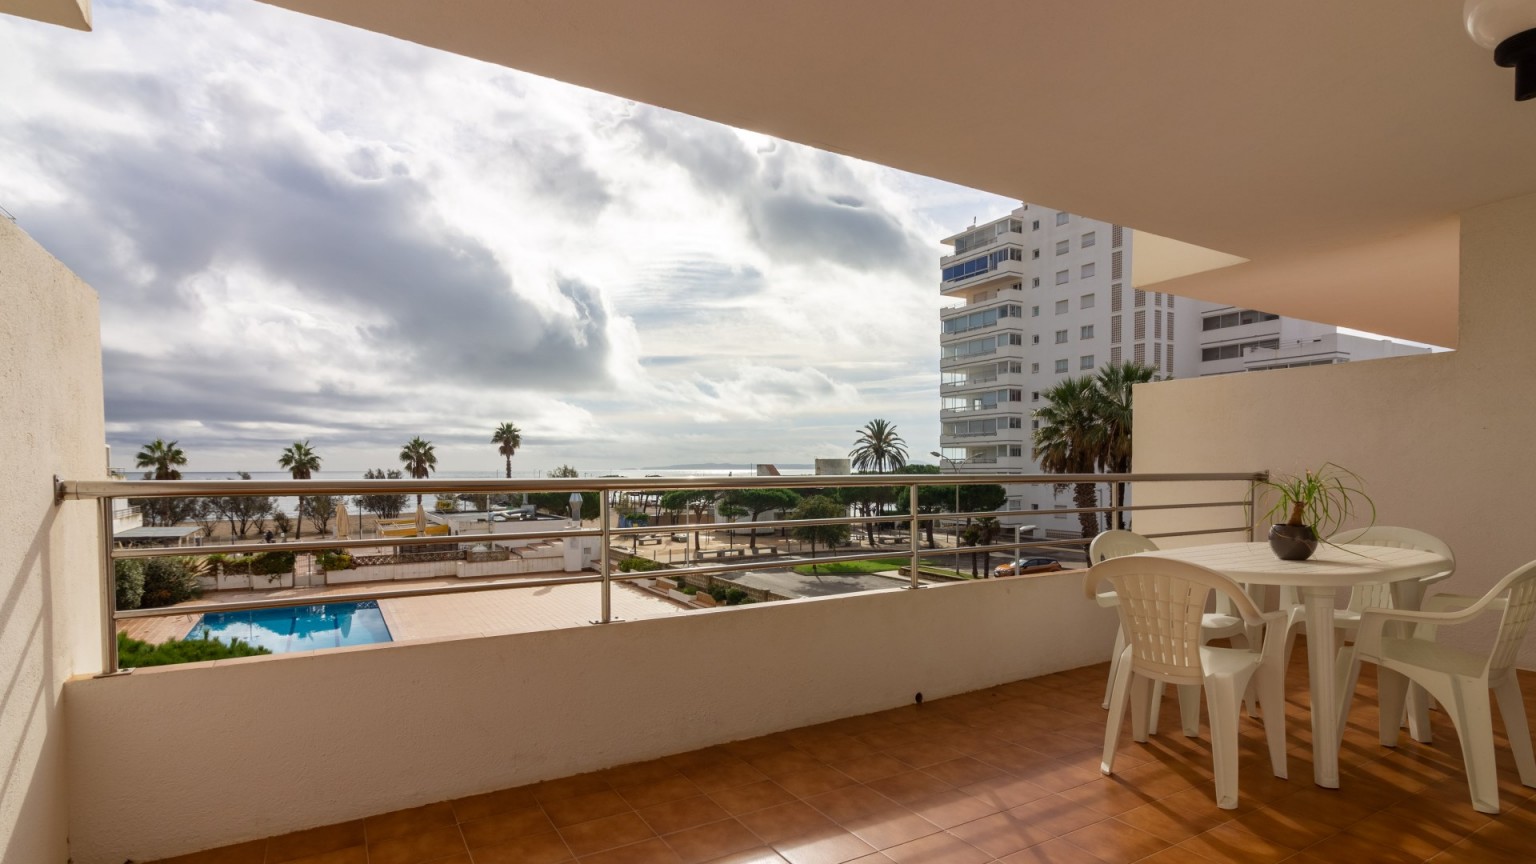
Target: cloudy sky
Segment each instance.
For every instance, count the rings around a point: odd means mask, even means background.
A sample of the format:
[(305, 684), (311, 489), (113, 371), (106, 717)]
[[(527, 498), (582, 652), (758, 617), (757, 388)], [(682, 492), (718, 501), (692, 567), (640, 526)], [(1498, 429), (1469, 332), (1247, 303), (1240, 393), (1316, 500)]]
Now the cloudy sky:
[(79, 33), (0, 15), (0, 206), (100, 293), (109, 442), (119, 467), (152, 438), (178, 439), (195, 471), (272, 470), (283, 446), (307, 438), (332, 470), (395, 465), (400, 444), (418, 433), (436, 443), (440, 470), (496, 470), (501, 463), (488, 436), (504, 420), (523, 429), (515, 469), (532, 472), (567, 463), (587, 471), (701, 462), (798, 463), (847, 454), (858, 426), (878, 416), (895, 422), (915, 455), (937, 448), (937, 260), (940, 237), (1011, 210), (1015, 202), (242, 0), (97, 0), (94, 33)]

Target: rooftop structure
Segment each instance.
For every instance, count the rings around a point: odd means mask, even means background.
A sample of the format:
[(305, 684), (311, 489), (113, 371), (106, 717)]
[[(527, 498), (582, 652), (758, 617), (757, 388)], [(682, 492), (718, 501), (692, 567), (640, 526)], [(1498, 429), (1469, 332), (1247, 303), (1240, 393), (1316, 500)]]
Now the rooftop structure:
[[(616, 0), (540, 6), (473, 0), (446, 8), (394, 0), (290, 0), (288, 8), (1136, 229), (1131, 286), (1452, 347), (1453, 353), (1172, 381), (1136, 393), (1136, 473), (1303, 469), (1333, 460), (1366, 477), (1382, 521), (1428, 529), (1455, 547), (1459, 568), (1448, 589), (1475, 595), (1536, 554), (1519, 500), (1536, 479), (1529, 449), (1536, 408), (1518, 389), (1536, 376), (1530, 296), (1536, 284), (1536, 134), (1530, 107), (1508, 100), (1509, 73), (1464, 36), (1457, 4), (1309, 0), (1287, 3), (1007, 3), (965, 15), (944, 4), (790, 3), (635, 4)], [(104, 481), (101, 360), (96, 295), (8, 220), (0, 220), (1, 428), (16, 450), (0, 501), (0, 654), (7, 659), (0, 750), (10, 756), (0, 793), (0, 857), (9, 862), (119, 864), (262, 838), (730, 742), (1010, 683), (1106, 660), (1113, 622), (1084, 600), (1078, 577), (1062, 575), (779, 603), (537, 633), (412, 642), (101, 677), (103, 514), (85, 500), (52, 501), (52, 480)], [(1054, 700), (1027, 715), (1040, 739), (1062, 744), (1086, 717)], [(60, 20), (89, 20), (76, 0), (0, 0), (0, 9)], [(1191, 510), (1137, 511), (1134, 528), (1152, 535), (1196, 528)], [(1321, 804), (1330, 812), (1373, 799), (1367, 763)], [(1426, 823), (1472, 816), (1465, 802), (1425, 795)], [(732, 671), (701, 683), (689, 657), (729, 657)], [(1138, 492), (1138, 505), (1188, 500), (1174, 484)], [(1400, 835), (1377, 833), (1372, 848), (1425, 858)], [(1006, 111), (989, 81), (1051, 84), (1009, 88)], [(1065, 801), (1091, 809), (1104, 783)], [(1426, 770), (1413, 775), (1430, 790), (1449, 782)], [(1402, 62), (1383, 62), (1370, 45), (1391, 45)], [(1520, 665), (1536, 666), (1536, 645), (1525, 645)]]

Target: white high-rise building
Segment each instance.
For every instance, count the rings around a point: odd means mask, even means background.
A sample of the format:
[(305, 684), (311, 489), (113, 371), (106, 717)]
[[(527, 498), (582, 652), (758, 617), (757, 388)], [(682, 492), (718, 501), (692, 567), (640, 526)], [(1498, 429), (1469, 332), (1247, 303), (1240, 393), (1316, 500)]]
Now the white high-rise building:
[[(1427, 349), (1340, 333), (1331, 326), (1129, 288), (1133, 232), (1119, 226), (1025, 203), (1004, 218), (976, 226), (942, 240), (955, 251), (941, 259), (941, 294), (956, 301), (941, 311), (941, 470), (971, 473), (1038, 473), (1039, 467), (1031, 455), (1034, 409), (1042, 406), (1045, 392), (1067, 377), (1091, 374), (1106, 362), (1134, 361), (1156, 368), (1163, 377), (1182, 378), (1420, 353)], [(1028, 510), (1070, 506), (1070, 492), (1055, 494), (1050, 487), (1010, 487), (1009, 509)], [(1077, 536), (1080, 529), (1075, 515), (1021, 520), (1041, 532)]]

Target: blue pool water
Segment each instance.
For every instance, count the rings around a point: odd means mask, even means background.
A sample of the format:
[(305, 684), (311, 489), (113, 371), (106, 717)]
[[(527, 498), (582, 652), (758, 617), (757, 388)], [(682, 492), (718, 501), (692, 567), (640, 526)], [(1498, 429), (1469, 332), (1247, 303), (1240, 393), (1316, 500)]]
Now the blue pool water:
[(338, 603), (297, 607), (205, 614), (185, 637), (190, 640), (206, 636), (227, 641), (236, 638), (253, 645), (267, 648), (275, 654), (393, 641), (376, 601), (365, 601), (357, 603)]

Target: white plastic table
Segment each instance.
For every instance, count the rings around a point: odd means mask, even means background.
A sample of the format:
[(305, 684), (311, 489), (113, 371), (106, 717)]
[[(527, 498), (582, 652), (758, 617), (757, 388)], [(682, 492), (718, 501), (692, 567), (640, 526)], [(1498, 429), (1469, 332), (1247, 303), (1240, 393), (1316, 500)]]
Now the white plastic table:
[(1366, 583), (1391, 583), (1395, 609), (1418, 609), (1422, 598), (1421, 578), (1444, 571), (1453, 563), (1442, 556), (1420, 550), (1362, 545), (1331, 546), (1323, 543), (1308, 561), (1280, 561), (1266, 543), (1229, 543), (1164, 550), (1142, 554), (1201, 565), (1221, 573), (1240, 583), (1297, 587), (1305, 603), (1315, 783), (1328, 788), (1339, 787), (1339, 698), (1335, 659), (1337, 651), (1333, 614), (1339, 589)]

